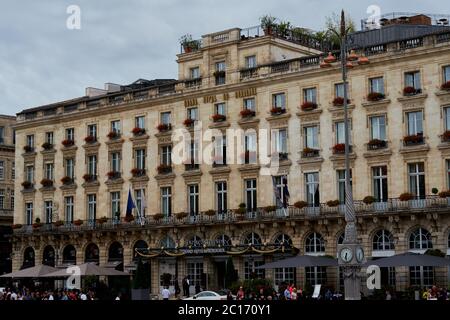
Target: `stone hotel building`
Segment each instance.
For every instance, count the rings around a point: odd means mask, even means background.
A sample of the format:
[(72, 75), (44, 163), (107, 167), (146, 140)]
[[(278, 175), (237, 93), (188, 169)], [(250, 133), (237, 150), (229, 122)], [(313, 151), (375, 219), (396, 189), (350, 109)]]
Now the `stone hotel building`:
[[(151, 290), (157, 294), (164, 283), (172, 285), (186, 276), (203, 288), (216, 289), (223, 287), (226, 264), (230, 256), (241, 280), (255, 275), (270, 279), (276, 284), (295, 281), (300, 286), (318, 283), (342, 289), (342, 275), (336, 267), (291, 268), (270, 270), (254, 269), (259, 265), (295, 254), (336, 256), (337, 245), (344, 239), (344, 154), (343, 91), (338, 50), (334, 54), (338, 62), (326, 63), (329, 47), (293, 33), (264, 33), (259, 28), (243, 29), (235, 28), (207, 35), (178, 55), (178, 79), (139, 80), (129, 85), (106, 84), (104, 89), (88, 88), (84, 97), (24, 110), (17, 115), (13, 270), (40, 263), (61, 266), (89, 261), (132, 272), (140, 255), (151, 269)], [(437, 249), (449, 255), (450, 248), (450, 27), (436, 24), (426, 15), (419, 18), (393, 19), (380, 28), (354, 32), (349, 44), (360, 59), (353, 62), (348, 75), (352, 186), (356, 210), (358, 234), (369, 260), (409, 251), (422, 253), (429, 249)], [(446, 285), (448, 276), (447, 268), (418, 267), (382, 269), (382, 283), (402, 290), (411, 286)], [(181, 163), (175, 161), (176, 133), (181, 130), (195, 137), (187, 147), (189, 157)], [(211, 128), (220, 133), (212, 143), (211, 159), (193, 161), (202, 150), (200, 139)], [(277, 172), (262, 173), (268, 166), (259, 159), (268, 156), (279, 161)], [(269, 133), (269, 148), (261, 153), (260, 144), (263, 128)], [(129, 191), (136, 206), (131, 217), (125, 215)], [(242, 133), (239, 139), (229, 138), (230, 131)], [(289, 206), (284, 210), (276, 199)]]

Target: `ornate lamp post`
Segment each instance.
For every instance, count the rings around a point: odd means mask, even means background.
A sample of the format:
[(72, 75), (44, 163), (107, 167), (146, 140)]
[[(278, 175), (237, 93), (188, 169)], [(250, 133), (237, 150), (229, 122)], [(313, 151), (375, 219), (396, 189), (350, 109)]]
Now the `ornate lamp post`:
[[(345, 218), (346, 224), (343, 244), (338, 245), (338, 256), (339, 266), (343, 269), (345, 300), (361, 300), (360, 292), (361, 280), (360, 275), (361, 265), (365, 260), (363, 248), (357, 238), (357, 233), (354, 204), (350, 181), (349, 138), (350, 134), (349, 130), (348, 111), (347, 74), (348, 70), (354, 67), (351, 61), (356, 61), (360, 64), (366, 64), (370, 61), (365, 57), (356, 55), (353, 49), (349, 55), (347, 55), (348, 28), (346, 28), (344, 11), (342, 10), (341, 15), (340, 28), (340, 32), (331, 29), (340, 39), (340, 57), (343, 87), (343, 100), (344, 118), (345, 140)], [(337, 60), (331, 53), (324, 60), (320, 67), (328, 67)]]

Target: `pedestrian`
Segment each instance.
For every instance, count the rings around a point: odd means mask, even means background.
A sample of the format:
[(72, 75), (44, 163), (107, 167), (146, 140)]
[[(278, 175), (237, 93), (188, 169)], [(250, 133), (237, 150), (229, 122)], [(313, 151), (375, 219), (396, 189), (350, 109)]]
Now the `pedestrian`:
[(297, 289), (294, 287), (293, 287), (291, 295), (291, 300), (297, 300)]
[(185, 297), (189, 297), (190, 283), (188, 277), (184, 277), (182, 285), (183, 287), (184, 295)]
[(386, 293), (386, 300), (391, 300), (392, 298), (391, 293), (390, 295), (390, 291), (387, 290)]
[(167, 286), (165, 287), (164, 288), (161, 293), (162, 295), (163, 300), (169, 300), (170, 294), (170, 292)]
[(285, 287), (287, 288), (284, 290), (284, 296), (285, 300), (289, 300), (291, 299), (291, 295), (290, 292), (289, 287)]
[(245, 293), (242, 286), (240, 286), (239, 290), (237, 292), (236, 296), (236, 300), (244, 300), (245, 296)]

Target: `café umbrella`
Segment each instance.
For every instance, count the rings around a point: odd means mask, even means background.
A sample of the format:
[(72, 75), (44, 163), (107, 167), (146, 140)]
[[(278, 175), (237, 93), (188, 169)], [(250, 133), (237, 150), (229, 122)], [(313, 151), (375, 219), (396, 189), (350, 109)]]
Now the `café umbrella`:
[(331, 266), (338, 266), (338, 260), (333, 258), (323, 256), (301, 255), (269, 263), (256, 267), (256, 269), (267, 269), (282, 268), (299, 267), (303, 267), (324, 266), (322, 267)]
[(450, 266), (450, 260), (442, 257), (425, 254), (421, 254), (417, 253), (409, 252), (395, 255), (374, 260), (367, 261), (364, 265), (365, 268), (371, 265), (376, 265), (380, 267), (399, 267), (403, 266), (407, 267), (414, 266), (426, 266), (441, 267)]
[(78, 271), (74, 267), (79, 267), (79, 275), (82, 276), (129, 276), (130, 274), (125, 272), (119, 271), (112, 268), (106, 268), (98, 266), (96, 263), (90, 262), (92, 263), (85, 263), (80, 265), (74, 266), (69, 266), (66, 268), (58, 270), (58, 271), (46, 274), (44, 277), (49, 278), (51, 277), (55, 278), (68, 277), (74, 274), (74, 270)]
[(47, 274), (57, 271), (58, 271), (58, 269), (50, 266), (45, 265), (41, 264), (43, 265), (39, 265), (32, 267), (27, 268), (0, 276), (0, 278), (38, 278), (42, 277)]

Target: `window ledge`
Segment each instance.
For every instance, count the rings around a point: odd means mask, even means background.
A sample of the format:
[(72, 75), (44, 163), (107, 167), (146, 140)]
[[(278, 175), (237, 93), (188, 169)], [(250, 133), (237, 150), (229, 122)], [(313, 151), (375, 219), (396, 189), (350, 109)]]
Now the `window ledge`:
[(383, 105), (389, 104), (391, 101), (391, 99), (380, 99), (382, 100), (374, 101), (368, 101), (364, 102), (361, 104), (363, 107), (367, 107)]
[(412, 95), (408, 96), (402, 96), (396, 99), (400, 102), (410, 102), (410, 101), (426, 99), (428, 96), (429, 95), (425, 93), (421, 93), (421, 94)]

